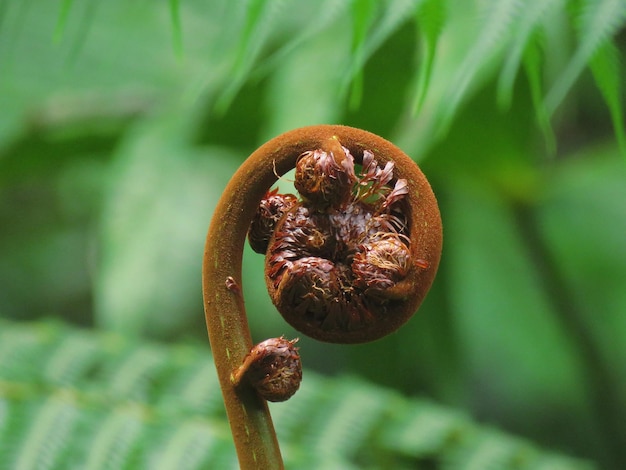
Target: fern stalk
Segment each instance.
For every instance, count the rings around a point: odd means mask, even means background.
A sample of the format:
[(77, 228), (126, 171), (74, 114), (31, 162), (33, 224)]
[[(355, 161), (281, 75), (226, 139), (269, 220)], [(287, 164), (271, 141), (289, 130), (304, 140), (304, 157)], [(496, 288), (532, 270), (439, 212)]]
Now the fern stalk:
[[(251, 387), (235, 387), (232, 373), (242, 364), (244, 357), (253, 348), (241, 291), (229, 289), (226, 284), (227, 279), (231, 279), (240, 286), (242, 257), (246, 234), (255, 210), (264, 193), (275, 180), (271, 158), (267, 159), (263, 153), (259, 156), (252, 155), (240, 168), (228, 184), (215, 210), (207, 238), (203, 266), (203, 292), (208, 333), (230, 425), (241, 468), (246, 469), (265, 468), (270, 469), (283, 468), (282, 457), (267, 404)], [(284, 168), (284, 162), (276, 161), (277, 172)]]

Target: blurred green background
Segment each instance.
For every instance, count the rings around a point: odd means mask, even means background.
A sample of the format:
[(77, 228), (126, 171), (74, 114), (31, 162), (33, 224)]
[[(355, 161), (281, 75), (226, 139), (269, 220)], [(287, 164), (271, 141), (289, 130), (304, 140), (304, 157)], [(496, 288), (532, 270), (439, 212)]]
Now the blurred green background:
[[(375, 343), (356, 346), (329, 345), (302, 338), (300, 344), (306, 371), (340, 378), (349, 375), (409, 397), (422, 397), (557, 452), (594, 461), (601, 468), (626, 468), (626, 146), (623, 111), (626, 4), (623, 0), (449, 0), (199, 1), (0, 1), (0, 6), (0, 316), (9, 324), (54, 320), (96, 332), (114, 332), (135, 341), (207, 346), (200, 286), (201, 257), (213, 207), (233, 172), (256, 147), (280, 133), (306, 124), (337, 123), (360, 127), (393, 141), (420, 164), (438, 196), (444, 225), (444, 250), (439, 275), (423, 307), (400, 332)], [(244, 291), (254, 341), (280, 335), (297, 336), (275, 311), (264, 288), (262, 257), (247, 249), (244, 260)]]

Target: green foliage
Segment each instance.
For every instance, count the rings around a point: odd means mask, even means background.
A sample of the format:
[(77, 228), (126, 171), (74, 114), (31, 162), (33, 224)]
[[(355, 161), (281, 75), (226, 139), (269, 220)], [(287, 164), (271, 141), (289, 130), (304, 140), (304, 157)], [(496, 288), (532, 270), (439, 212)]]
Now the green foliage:
[[(327, 468), (489, 468), (578, 468), (578, 463), (540, 451), (526, 441), (612, 469), (626, 468), (626, 397), (626, 321), (625, 180), (624, 71), (626, 4), (623, 0), (326, 0), (319, 2), (269, 0), (136, 2), (0, 1), (0, 317), (0, 454), (19, 467), (83, 468), (74, 461), (112, 468), (140, 465), (229, 467), (236, 464), (212, 366), (204, 349), (189, 346), (189, 341), (206, 341), (200, 290), (200, 264), (211, 211), (231, 174), (251, 151), (270, 137), (299, 126), (326, 122), (359, 126), (395, 142), (423, 166), (440, 201), (445, 231), (445, 250), (437, 280), (421, 311), (397, 334), (373, 344), (345, 347), (300, 339), (306, 382), (292, 401), (272, 407), (288, 464)], [(278, 335), (297, 336), (274, 311), (262, 280), (263, 259), (245, 248), (244, 291), (255, 341)], [(90, 333), (46, 322), (22, 326), (9, 322), (47, 317), (93, 329)], [(524, 438), (518, 438), (474, 424), (479, 420)], [(426, 395), (434, 402), (405, 398)]]
[(56, 28), (55, 33), (55, 39), (60, 40), (64, 31), (67, 20), (68, 15), (71, 9), (73, 0), (64, 0), (62, 3)]
[(447, 4), (443, 2), (435, 0), (425, 0), (420, 9), (416, 10), (416, 19), (421, 36), (422, 56), (422, 62), (416, 77), (415, 105), (413, 110), (416, 114), (420, 111), (428, 91), (433, 65), (435, 61), (437, 50), (438, 40), (445, 23)]
[[(170, 346), (141, 342), (115, 334), (99, 334), (73, 329), (50, 322), (18, 324), (2, 320), (0, 326), (0, 453), (3, 457), (0, 468), (25, 470), (42, 468), (57, 469), (141, 468), (174, 469), (232, 468), (236, 465), (234, 449), (221, 403), (221, 392), (212, 369), (208, 348), (182, 344)], [(286, 462), (290, 468), (421, 468), (426, 465), (449, 469), (591, 469), (590, 464), (543, 451), (527, 442), (473, 423), (465, 416), (420, 399), (407, 399), (395, 393), (350, 377), (329, 379), (307, 372), (303, 392), (275, 409), (274, 418), (283, 445)]]
[(180, 15), (180, 9), (179, 0), (170, 0), (170, 12), (172, 21), (172, 25), (173, 39), (174, 49), (178, 55), (182, 55), (182, 33)]
[(626, 155), (626, 139), (622, 98), (621, 80), (619, 51), (615, 48), (613, 44), (606, 42), (598, 48), (590, 62), (590, 66), (595, 80), (598, 87), (602, 93), (611, 113), (616, 136), (622, 153)]

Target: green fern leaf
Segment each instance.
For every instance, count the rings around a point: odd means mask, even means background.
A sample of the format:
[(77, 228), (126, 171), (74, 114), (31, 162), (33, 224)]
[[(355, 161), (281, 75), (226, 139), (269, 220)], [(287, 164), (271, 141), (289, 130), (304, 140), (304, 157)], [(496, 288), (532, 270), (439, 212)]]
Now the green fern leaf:
[(8, 8), (8, 0), (0, 0), (0, 31), (2, 31), (2, 28)]
[(382, 425), (387, 406), (385, 396), (372, 393), (358, 381), (353, 381), (349, 379), (336, 384), (333, 402), (329, 402), (323, 418), (312, 437), (309, 441), (311, 448), (317, 453), (324, 454), (328, 457), (335, 457), (349, 455), (357, 455), (369, 441), (371, 432)]
[(176, 54), (180, 57), (182, 54), (182, 32), (180, 14), (180, 4), (179, 0), (169, 0), (170, 11), (171, 23), (173, 39), (173, 47)]
[(274, 28), (274, 23), (283, 4), (282, 0), (249, 0), (245, 2), (229, 4), (229, 8), (237, 8), (243, 12), (244, 20), (239, 39), (234, 61), (228, 83), (216, 104), (216, 110), (221, 113), (226, 110), (251, 73), (254, 64)]
[(337, 21), (346, 21), (345, 18), (349, 15), (348, 11), (351, 4), (351, 0), (326, 0), (320, 5), (314, 21), (310, 21), (306, 22), (305, 27), (287, 41), (274, 52), (260, 63), (258, 68), (255, 72), (255, 76), (264, 76), (279, 65), (283, 60), (303, 43), (319, 35)]
[(611, 40), (612, 36), (623, 26), (626, 19), (626, 3), (622, 0), (586, 0), (583, 5), (578, 19), (579, 27), (579, 43), (577, 49), (559, 78), (553, 85), (545, 99), (547, 110), (551, 116), (564, 99), (566, 95), (599, 48)]
[(60, 400), (55, 397), (51, 396), (40, 404), (34, 411), (36, 418), (34, 423), (28, 428), (28, 432), (25, 434), (18, 453), (15, 459), (15, 469), (23, 470), (43, 468), (47, 466), (58, 467), (64, 445), (71, 433), (79, 414), (70, 397)]
[(377, 49), (412, 16), (414, 10), (422, 0), (389, 0), (384, 2), (358, 1), (353, 4), (353, 38), (351, 62), (345, 75), (342, 87), (343, 94), (352, 82), (352, 90), (350, 104), (354, 109), (360, 102), (362, 90), (363, 70), (366, 62)]
[[(167, 346), (147, 343), (113, 334), (95, 334), (52, 323), (19, 324), (0, 320), (0, 469), (137, 469), (180, 470), (210, 468), (235, 468), (236, 456), (221, 399), (221, 393), (207, 347), (189, 345)], [(534, 469), (537, 462), (547, 463), (542, 468), (587, 469), (587, 463), (543, 451), (528, 442), (476, 424), (461, 413), (418, 399), (410, 399), (355, 378), (343, 377), (328, 379), (306, 370), (302, 389), (289, 402), (271, 405), (287, 468), (311, 469), (420, 468), (424, 462), (434, 462), (442, 469)]]
[(528, 43), (531, 39), (533, 34), (540, 25), (543, 18), (550, 10), (563, 8), (564, 0), (528, 0), (520, 10), (519, 15), (516, 20), (515, 35), (507, 52), (498, 82), (497, 91), (498, 102), (501, 108), (508, 109), (512, 98), (514, 81), (523, 58)]
[(469, 419), (460, 412), (445, 409), (437, 405), (425, 403), (417, 407), (407, 406), (407, 403), (397, 402), (394, 407), (391, 419), (398, 424), (384, 433), (383, 438), (386, 446), (399, 452), (416, 458), (433, 456), (444, 453), (449, 446), (453, 445), (461, 439), (464, 434), (470, 432), (471, 423)]
[(553, 155), (556, 150), (556, 139), (552, 128), (548, 111), (543, 100), (543, 92), (542, 59), (540, 47), (540, 41), (537, 37), (539, 33), (535, 33), (526, 46), (523, 58), (523, 63), (529, 85), (532, 100), (537, 122), (545, 140), (548, 154)]
[[(352, 55), (358, 63), (365, 64), (365, 45), (370, 27), (373, 20), (378, 11), (379, 6), (376, 1), (368, 0), (357, 0), (353, 2), (351, 18), (352, 18)], [(352, 88), (349, 101), (351, 109), (355, 109), (359, 105), (361, 97), (363, 85), (363, 70), (361, 66), (352, 78)]]
[(448, 87), (447, 96), (444, 100), (445, 105), (441, 109), (441, 131), (445, 132), (451, 123), (462, 101), (467, 95), (479, 72), (489, 65), (497, 55), (501, 53), (503, 46), (510, 38), (513, 21), (517, 17), (522, 6), (521, 0), (493, 0), (486, 3), (482, 10), (479, 30), (475, 41), (469, 46), (468, 51)]
[[(381, 14), (380, 18), (372, 28), (367, 36), (364, 46), (364, 54), (366, 58), (370, 57), (389, 37), (401, 27), (403, 23), (413, 16), (415, 9), (425, 0), (389, 0), (383, 3), (385, 9)], [(356, 63), (356, 65), (363, 67), (363, 64)]]
[(622, 104), (622, 85), (623, 81), (620, 66), (619, 50), (611, 43), (607, 42), (600, 47), (591, 59), (590, 65), (596, 84), (601, 92), (610, 111), (613, 123), (615, 134), (622, 154), (626, 157), (626, 140), (624, 120), (624, 112)]
[(483, 435), (466, 437), (462, 445), (450, 457), (446, 463), (453, 468), (462, 468), (465, 470), (495, 470), (511, 468), (515, 468), (515, 464), (516, 460), (523, 460), (524, 448), (521, 444), (497, 434), (484, 433)]
[(54, 38), (57, 42), (61, 40), (65, 31), (68, 16), (72, 6), (73, 0), (63, 0), (60, 9), (54, 34)]
[(419, 71), (415, 77), (414, 94), (412, 110), (416, 115), (421, 109), (429, 87), (432, 70), (436, 55), (438, 42), (441, 32), (444, 26), (447, 12), (447, 1), (441, 0), (426, 0), (421, 5), (416, 6), (416, 18), (420, 33), (420, 41), (422, 53), (422, 59)]

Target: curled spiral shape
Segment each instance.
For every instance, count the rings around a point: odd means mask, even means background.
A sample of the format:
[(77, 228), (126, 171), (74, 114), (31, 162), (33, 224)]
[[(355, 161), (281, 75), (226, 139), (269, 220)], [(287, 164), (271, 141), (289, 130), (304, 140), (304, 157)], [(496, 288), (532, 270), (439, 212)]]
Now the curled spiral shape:
[[(254, 250), (266, 255), (266, 283), (273, 302), (284, 318), (297, 330), (318, 340), (340, 343), (354, 343), (375, 340), (392, 332), (408, 320), (430, 286), (438, 263), (441, 244), (439, 215), (434, 197), (417, 166), (405, 156), (401, 159), (403, 168), (396, 170), (395, 158), (402, 154), (397, 148), (393, 157), (379, 163), (378, 158), (385, 159), (386, 154), (377, 155), (367, 147), (351, 149), (342, 145), (340, 137), (332, 136), (315, 148), (301, 153), (297, 159), (294, 185), (300, 196), (278, 194), (277, 190), (269, 191), (262, 199), (249, 231), (248, 239)], [(428, 221), (416, 219), (418, 213), (411, 203), (416, 199), (430, 208)], [(439, 231), (439, 237), (431, 235), (434, 246), (423, 246), (423, 230)]]

